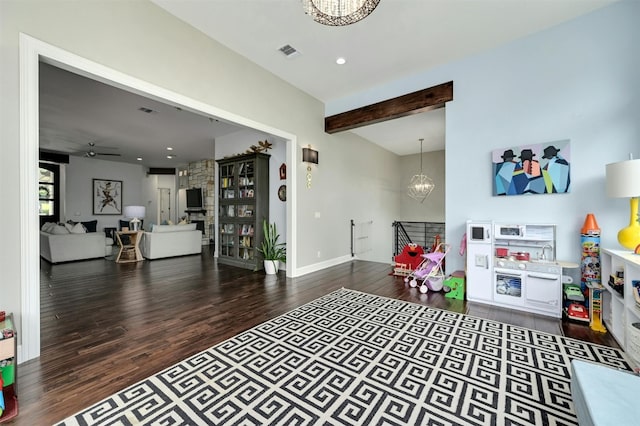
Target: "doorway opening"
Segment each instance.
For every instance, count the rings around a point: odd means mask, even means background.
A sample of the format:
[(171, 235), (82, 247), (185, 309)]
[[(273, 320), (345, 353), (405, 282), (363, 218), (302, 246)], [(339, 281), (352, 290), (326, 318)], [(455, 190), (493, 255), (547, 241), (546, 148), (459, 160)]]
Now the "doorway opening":
[[(21, 127), (20, 160), (23, 165), (20, 176), (20, 215), (25, 219), (21, 222), (20, 237), (24, 244), (21, 253), (21, 325), (22, 335), (19, 358), (23, 362), (40, 356), (40, 261), (38, 232), (39, 226), (38, 199), (32, 196), (34, 188), (38, 188), (39, 176), (38, 149), (38, 117), (39, 97), (38, 69), (40, 60), (53, 65), (125, 90), (175, 105), (180, 105), (189, 110), (209, 116), (215, 116), (236, 124), (274, 135), (286, 141), (287, 161), (294, 165), (297, 140), (296, 135), (239, 116), (119, 72), (23, 34), (20, 35), (21, 77)], [(296, 202), (290, 202), (287, 207), (287, 242), (291, 255), (288, 265), (287, 276), (297, 275), (295, 254)], [(287, 184), (295, 192), (296, 171), (294, 167)]]

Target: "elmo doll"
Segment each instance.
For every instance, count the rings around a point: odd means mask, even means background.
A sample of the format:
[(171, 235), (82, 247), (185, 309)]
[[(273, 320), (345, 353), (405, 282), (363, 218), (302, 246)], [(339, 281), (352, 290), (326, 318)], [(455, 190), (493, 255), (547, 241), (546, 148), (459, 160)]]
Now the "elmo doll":
[(396, 263), (405, 264), (412, 270), (415, 270), (420, 264), (424, 260), (422, 256), (424, 252), (423, 248), (419, 245), (414, 243), (409, 243), (404, 247), (402, 252), (398, 255), (394, 259)]

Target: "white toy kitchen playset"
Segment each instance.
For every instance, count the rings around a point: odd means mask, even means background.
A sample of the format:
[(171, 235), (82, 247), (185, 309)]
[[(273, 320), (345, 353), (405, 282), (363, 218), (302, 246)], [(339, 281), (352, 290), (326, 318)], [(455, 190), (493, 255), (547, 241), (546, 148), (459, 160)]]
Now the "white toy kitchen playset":
[(467, 221), (467, 297), (469, 301), (483, 303), (561, 318), (562, 314), (562, 266), (556, 261), (556, 226), (548, 224), (510, 224), (487, 221)]

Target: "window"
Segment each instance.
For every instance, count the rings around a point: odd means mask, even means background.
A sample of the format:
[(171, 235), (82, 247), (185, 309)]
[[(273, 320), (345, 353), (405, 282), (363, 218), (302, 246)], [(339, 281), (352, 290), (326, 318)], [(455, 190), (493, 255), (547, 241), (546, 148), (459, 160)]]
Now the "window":
[(47, 222), (59, 222), (59, 166), (55, 164), (45, 163), (40, 163), (38, 189), (40, 224)]

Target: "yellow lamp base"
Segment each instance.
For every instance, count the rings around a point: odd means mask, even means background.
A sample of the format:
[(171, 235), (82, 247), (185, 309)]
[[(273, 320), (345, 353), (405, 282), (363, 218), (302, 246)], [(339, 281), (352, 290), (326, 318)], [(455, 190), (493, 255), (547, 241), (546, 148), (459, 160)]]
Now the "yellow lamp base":
[(633, 226), (629, 226), (620, 230), (618, 233), (618, 240), (621, 245), (626, 248), (633, 251), (640, 245), (640, 227), (637, 223)]
[(618, 240), (621, 245), (630, 250), (635, 251), (640, 245), (640, 223), (638, 223), (638, 208), (639, 200), (637, 196), (630, 199), (630, 221), (629, 225), (618, 232)]

